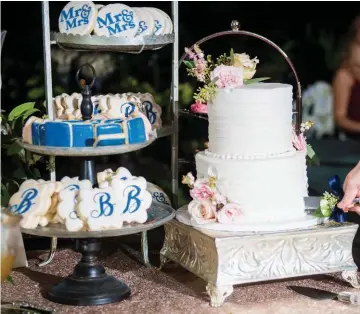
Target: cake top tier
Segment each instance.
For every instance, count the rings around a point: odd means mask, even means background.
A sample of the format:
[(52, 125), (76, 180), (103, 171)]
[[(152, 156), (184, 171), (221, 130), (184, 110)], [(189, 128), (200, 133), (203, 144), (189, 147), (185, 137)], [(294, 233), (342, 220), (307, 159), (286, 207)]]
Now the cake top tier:
[(250, 85), (245, 85), (239, 88), (229, 89), (219, 89), (213, 99), (208, 105), (209, 127), (209, 151), (217, 157), (230, 158), (239, 157), (260, 156), (265, 157), (292, 151), (292, 85), (276, 83), (255, 83)]

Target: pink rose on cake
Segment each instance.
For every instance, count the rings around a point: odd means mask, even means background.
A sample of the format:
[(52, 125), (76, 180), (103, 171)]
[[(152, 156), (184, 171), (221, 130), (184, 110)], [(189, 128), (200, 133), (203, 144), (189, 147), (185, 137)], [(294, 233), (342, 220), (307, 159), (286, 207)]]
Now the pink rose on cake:
[(297, 135), (295, 129), (293, 128), (292, 134), (293, 138), (292, 141), (293, 145), (296, 150), (301, 151), (305, 150), (307, 146), (306, 141), (306, 137), (305, 139), (304, 133), (299, 133), (301, 134)]
[(243, 86), (244, 72), (242, 67), (237, 67), (231, 66), (222, 65), (218, 66), (212, 71), (210, 75), (211, 81), (215, 82), (216, 86), (219, 88), (235, 88)]
[(199, 224), (204, 224), (214, 222), (216, 221), (216, 217), (214, 209), (210, 201), (206, 200), (194, 200), (190, 202), (188, 206), (188, 210), (192, 218)]
[(201, 101), (202, 100), (196, 100), (196, 103), (191, 105), (191, 111), (195, 113), (199, 113), (206, 114), (208, 113), (208, 109), (207, 104), (203, 104)]
[(193, 199), (196, 200), (207, 200), (211, 199), (214, 193), (210, 187), (206, 184), (202, 184), (197, 182), (195, 182), (194, 188), (190, 190), (190, 194)]
[(242, 212), (240, 206), (236, 204), (230, 203), (228, 203), (222, 208), (217, 212), (217, 219), (219, 223), (226, 224), (233, 224), (240, 223), (241, 221)]

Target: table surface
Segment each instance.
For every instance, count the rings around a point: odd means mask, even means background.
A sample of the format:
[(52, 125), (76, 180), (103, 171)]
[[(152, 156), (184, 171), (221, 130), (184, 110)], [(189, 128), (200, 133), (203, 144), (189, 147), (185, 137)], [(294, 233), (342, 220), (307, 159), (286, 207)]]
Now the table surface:
[(255, 284), (234, 287), (234, 293), (229, 297), (221, 308), (211, 308), (205, 290), (205, 283), (194, 275), (173, 264), (169, 264), (162, 272), (142, 266), (126, 255), (111, 242), (108, 246), (104, 244), (102, 254), (99, 259), (100, 263), (106, 267), (107, 272), (122, 280), (128, 284), (133, 292), (131, 298), (119, 303), (93, 307), (79, 307), (59, 305), (46, 300), (43, 296), (49, 287), (69, 275), (75, 265), (80, 260), (80, 255), (68, 249), (63, 249), (58, 251), (52, 263), (44, 267), (39, 268), (36, 264), (39, 260), (47, 257), (47, 252), (28, 252), (29, 268), (18, 269), (11, 273), (15, 284), (6, 283), (2, 284), (1, 291), (2, 302), (24, 301), (35, 305), (41, 308), (51, 308), (62, 314), (111, 314), (115, 313), (170, 314), (227, 314), (231, 313), (266, 314), (272, 313), (281, 314), (337, 314), (341, 313), (352, 314), (359, 314), (359, 308), (332, 300), (317, 301), (298, 295), (286, 287), (290, 285), (309, 286), (334, 292), (349, 291), (357, 291), (340, 280), (338, 275), (323, 275), (306, 278)]

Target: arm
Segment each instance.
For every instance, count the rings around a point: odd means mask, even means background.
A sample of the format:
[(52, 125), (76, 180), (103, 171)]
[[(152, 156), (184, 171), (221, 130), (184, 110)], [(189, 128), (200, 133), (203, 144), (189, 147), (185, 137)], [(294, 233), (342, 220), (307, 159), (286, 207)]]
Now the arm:
[(348, 118), (347, 115), (348, 105), (350, 100), (351, 92), (354, 82), (354, 80), (351, 75), (346, 69), (339, 69), (336, 74), (335, 78), (333, 82), (333, 87), (335, 116), (335, 120), (338, 126), (342, 128), (347, 131), (354, 132), (360, 132), (360, 122), (354, 121)]

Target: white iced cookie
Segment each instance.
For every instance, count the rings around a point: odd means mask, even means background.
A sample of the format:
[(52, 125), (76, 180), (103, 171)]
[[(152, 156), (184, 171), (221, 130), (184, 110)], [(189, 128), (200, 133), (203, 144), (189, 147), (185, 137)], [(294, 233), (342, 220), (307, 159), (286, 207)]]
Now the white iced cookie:
[(120, 229), (123, 224), (123, 218), (121, 214), (121, 205), (114, 190), (111, 187), (103, 189), (84, 189), (80, 190), (78, 197), (77, 212), (82, 219), (87, 222), (88, 227), (90, 231), (96, 231), (114, 229)]
[(99, 11), (105, 6), (101, 4), (95, 4), (96, 9)]
[(35, 122), (41, 123), (44, 120), (33, 116), (31, 116), (27, 121), (24, 126), (22, 132), (22, 137), (24, 141), (25, 142), (31, 144), (32, 144), (32, 124)]
[(77, 35), (86, 35), (91, 33), (94, 27), (96, 19), (97, 14), (97, 10), (93, 2), (87, 1), (74, 1), (68, 3), (63, 9), (60, 14), (59, 19), (59, 31), (62, 33)]
[(157, 8), (153, 8), (153, 9), (158, 11), (160, 14), (164, 16), (165, 20), (165, 27), (164, 25), (165, 30), (164, 30), (163, 34), (168, 34), (172, 33), (173, 29), (173, 26), (172, 21), (168, 14), (161, 10)]
[(60, 181), (63, 185), (63, 189), (59, 193), (59, 202), (57, 208), (57, 214), (62, 220), (65, 224), (66, 229), (73, 232), (81, 230), (84, 226), (84, 222), (78, 217), (76, 210), (76, 201), (78, 193), (82, 189), (91, 189), (93, 184), (88, 180), (81, 180), (77, 177), (73, 178), (65, 177)]
[(146, 223), (148, 216), (147, 210), (151, 205), (152, 201), (152, 197), (150, 193), (146, 190), (147, 183), (144, 177), (133, 177), (125, 180), (121, 179), (112, 179), (111, 184), (112, 189), (116, 192), (117, 197), (120, 198), (120, 205), (122, 216), (123, 221), (129, 223), (135, 222), (140, 223)]
[(119, 97), (113, 96), (108, 97), (108, 109), (107, 113), (110, 117), (117, 118), (126, 118), (131, 117), (133, 113), (138, 111), (140, 103), (138, 102), (133, 101), (129, 101), (128, 97), (124, 94)]
[(162, 112), (162, 110), (160, 106), (156, 103), (154, 97), (149, 93), (143, 93), (145, 94), (138, 93), (137, 95), (141, 102), (140, 110), (148, 119), (151, 124), (153, 129), (156, 129), (161, 128), (162, 124), (161, 116)]
[(107, 5), (100, 10), (96, 19), (96, 23), (94, 28), (94, 32), (96, 35), (110, 37), (108, 36), (113, 36), (120, 37), (125, 36), (130, 38), (134, 37), (138, 29), (138, 20), (136, 14), (132, 8), (123, 4), (117, 3)]
[(20, 223), (21, 227), (29, 229), (34, 229), (39, 225), (40, 221), (43, 222), (43, 218), (46, 214), (51, 205), (51, 196), (54, 190), (53, 187), (45, 182), (38, 182), (34, 180), (27, 180), (20, 186), (19, 191), (12, 196), (9, 203), (10, 211), (15, 214), (22, 216), (22, 219)]
[(138, 18), (138, 29), (136, 35), (137, 36), (144, 36), (151, 35), (154, 33), (155, 29), (155, 23), (154, 19), (149, 11), (144, 8), (133, 8)]
[(150, 13), (154, 21), (155, 25), (154, 35), (161, 35), (165, 34), (166, 30), (166, 22), (167, 24), (166, 16), (160, 12), (163, 12), (155, 8), (146, 7), (145, 9)]
[(153, 201), (156, 202), (167, 205), (170, 205), (171, 207), (171, 203), (169, 198), (163, 190), (158, 186), (149, 182), (147, 182), (147, 190), (152, 196)]
[(112, 180), (116, 179), (117, 180), (126, 180), (130, 178), (132, 178), (132, 176), (129, 170), (123, 167), (119, 167), (116, 171), (117, 172), (113, 172), (112, 169), (107, 169), (97, 174), (97, 178), (98, 184), (100, 188), (106, 188), (110, 186), (112, 181)]

